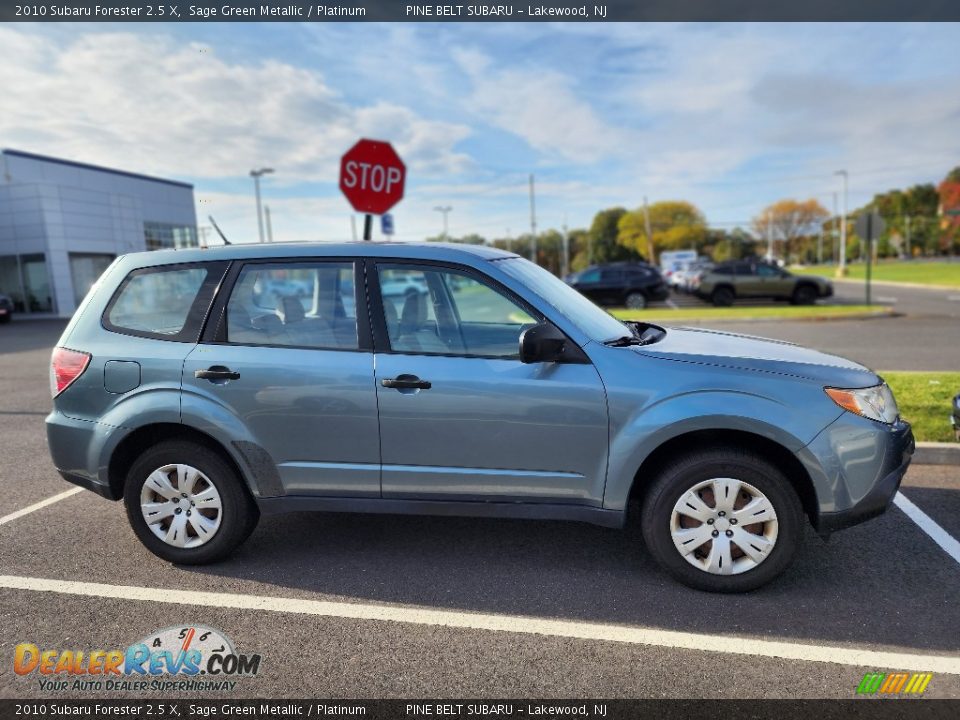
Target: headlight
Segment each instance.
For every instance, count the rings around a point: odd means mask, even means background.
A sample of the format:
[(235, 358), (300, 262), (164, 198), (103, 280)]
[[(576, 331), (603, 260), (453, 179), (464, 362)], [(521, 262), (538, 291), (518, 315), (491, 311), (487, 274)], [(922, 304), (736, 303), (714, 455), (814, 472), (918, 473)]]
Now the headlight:
[(841, 408), (876, 421), (891, 424), (898, 419), (899, 413), (896, 401), (886, 382), (876, 386), (858, 389), (825, 388), (826, 394)]

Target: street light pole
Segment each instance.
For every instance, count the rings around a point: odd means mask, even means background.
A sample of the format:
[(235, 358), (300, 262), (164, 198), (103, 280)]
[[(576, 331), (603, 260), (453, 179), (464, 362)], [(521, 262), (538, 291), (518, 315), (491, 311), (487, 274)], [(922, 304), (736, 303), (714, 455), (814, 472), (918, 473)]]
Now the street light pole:
[(443, 240), (446, 241), (448, 240), (448, 216), (449, 212), (453, 209), (452, 206), (437, 206), (433, 208), (436, 211), (442, 213), (443, 219)]
[(840, 229), (841, 233), (840, 242), (840, 254), (837, 272), (837, 276), (841, 277), (846, 275), (846, 240), (847, 236), (846, 227), (846, 220), (848, 209), (848, 173), (845, 169), (834, 173), (834, 175), (840, 175), (843, 180), (843, 201), (842, 216), (840, 219)]
[(264, 242), (264, 226), (260, 187), (260, 178), (264, 175), (270, 174), (275, 171), (271, 168), (254, 169), (250, 171), (250, 175), (254, 180), (258, 222), (259, 240), (260, 244)]

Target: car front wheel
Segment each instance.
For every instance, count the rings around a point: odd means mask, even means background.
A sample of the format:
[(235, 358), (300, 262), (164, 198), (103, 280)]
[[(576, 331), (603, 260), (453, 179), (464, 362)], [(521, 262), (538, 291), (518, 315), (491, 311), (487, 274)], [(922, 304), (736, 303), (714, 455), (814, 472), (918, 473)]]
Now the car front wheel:
[(182, 564), (205, 564), (223, 559), (247, 539), (259, 519), (257, 507), (242, 481), (220, 455), (206, 447), (185, 441), (168, 441), (159, 444), (143, 453), (132, 466), (124, 486), (124, 500), (129, 521), (138, 538), (152, 553), (167, 561)]
[(644, 294), (637, 292), (630, 292), (625, 299), (625, 306), (630, 309), (644, 309), (647, 305), (647, 299)]
[(665, 467), (646, 495), (641, 514), (642, 531), (647, 547), (660, 565), (679, 581), (697, 589), (716, 592), (741, 592), (757, 589), (785, 571), (797, 552), (803, 532), (803, 513), (799, 499), (789, 481), (777, 467), (762, 457), (734, 448), (713, 448), (694, 453)]

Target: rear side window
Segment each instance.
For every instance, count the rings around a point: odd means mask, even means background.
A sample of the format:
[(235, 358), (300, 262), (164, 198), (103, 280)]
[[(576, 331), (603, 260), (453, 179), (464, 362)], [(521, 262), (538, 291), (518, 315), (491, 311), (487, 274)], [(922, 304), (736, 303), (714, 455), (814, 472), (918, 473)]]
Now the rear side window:
[(319, 349), (355, 350), (359, 349), (357, 319), (357, 309), (353, 262), (286, 263), (252, 264), (244, 266), (235, 283), (226, 310), (226, 341), (233, 344), (279, 346)]
[(125, 278), (108, 306), (103, 319), (105, 328), (120, 333), (180, 341), (196, 341), (216, 286), (223, 274), (225, 263), (205, 263), (199, 264), (145, 268), (133, 271)]

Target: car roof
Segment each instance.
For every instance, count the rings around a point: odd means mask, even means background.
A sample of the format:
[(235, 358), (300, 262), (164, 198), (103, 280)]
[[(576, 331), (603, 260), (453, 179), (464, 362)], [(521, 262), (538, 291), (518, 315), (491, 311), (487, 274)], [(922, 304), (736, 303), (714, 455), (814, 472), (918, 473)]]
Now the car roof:
[(470, 259), (495, 260), (519, 256), (514, 253), (483, 245), (431, 242), (358, 242), (341, 243), (311, 242), (297, 243), (257, 243), (222, 245), (205, 248), (169, 249), (131, 253), (125, 257), (138, 265), (155, 265), (196, 262), (279, 258), (330, 257), (382, 257), (404, 259), (463, 261)]

